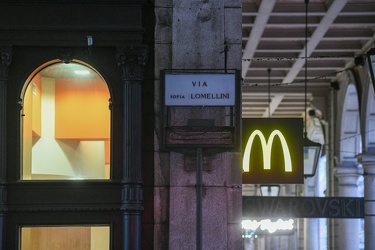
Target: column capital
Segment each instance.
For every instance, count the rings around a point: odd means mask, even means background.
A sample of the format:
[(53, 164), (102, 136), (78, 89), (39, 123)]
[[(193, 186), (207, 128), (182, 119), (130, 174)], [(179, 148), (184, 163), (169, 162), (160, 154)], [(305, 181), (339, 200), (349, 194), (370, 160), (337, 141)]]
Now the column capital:
[(362, 164), (364, 171), (364, 175), (375, 175), (375, 155), (373, 154), (360, 154), (358, 157), (359, 162)]
[(120, 67), (123, 81), (142, 81), (144, 77), (144, 67), (148, 58), (148, 50), (147, 46), (143, 45), (138, 46), (128, 46), (120, 48), (119, 47), (116, 55), (116, 59), (119, 67)]
[(338, 179), (339, 185), (357, 185), (358, 180), (361, 175), (363, 174), (363, 169), (360, 167), (336, 167), (334, 171), (335, 175)]
[(11, 47), (0, 47), (0, 83), (5, 83), (6, 78), (7, 80), (8, 72), (8, 67), (10, 64), (12, 60), (12, 52)]
[(374, 165), (375, 167), (375, 154), (361, 154), (357, 157), (359, 161), (362, 165)]

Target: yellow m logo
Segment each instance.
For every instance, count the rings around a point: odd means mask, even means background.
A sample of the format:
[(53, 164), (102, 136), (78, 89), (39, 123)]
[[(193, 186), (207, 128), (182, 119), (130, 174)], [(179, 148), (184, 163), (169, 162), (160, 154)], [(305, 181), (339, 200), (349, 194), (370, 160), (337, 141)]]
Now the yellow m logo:
[(250, 136), (247, 142), (244, 153), (243, 162), (243, 168), (244, 172), (249, 172), (250, 157), (251, 149), (255, 136), (259, 136), (261, 144), (263, 151), (263, 168), (267, 170), (272, 169), (270, 164), (271, 160), (271, 152), (273, 141), (275, 136), (278, 136), (281, 142), (284, 156), (285, 168), (285, 172), (292, 172), (292, 166), (289, 148), (284, 136), (279, 130), (274, 130), (271, 134), (267, 142), (263, 134), (260, 130), (255, 130)]

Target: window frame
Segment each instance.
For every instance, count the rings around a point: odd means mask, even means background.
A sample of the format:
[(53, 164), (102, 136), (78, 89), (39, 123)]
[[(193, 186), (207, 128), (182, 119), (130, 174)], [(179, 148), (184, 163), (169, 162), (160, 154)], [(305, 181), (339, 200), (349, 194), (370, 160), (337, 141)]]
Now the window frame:
[[(82, 179), (78, 178), (78, 180), (89, 181), (87, 180), (96, 181), (107, 181), (112, 179), (113, 177), (112, 151), (113, 147), (112, 138), (113, 131), (112, 130), (113, 118), (112, 107), (112, 94), (110, 86), (104, 77), (100, 73), (99, 71), (89, 64), (83, 61), (75, 59), (70, 62), (69, 65), (75, 64), (80, 65), (89, 69), (96, 73), (98, 77), (102, 79), (107, 88), (109, 96), (108, 102), (109, 108), (109, 138), (109, 145), (110, 150), (109, 163), (109, 174), (108, 178), (92, 178)], [(52, 60), (42, 64), (38, 67), (28, 76), (27, 81), (23, 84), (19, 103), (21, 107), (20, 112), (20, 117), (24, 117), (23, 111), (25, 107), (24, 100), (25, 102), (25, 95), (27, 90), (32, 83), (34, 78), (41, 72), (48, 67), (60, 64), (65, 65), (61, 60)], [(67, 178), (59, 179), (24, 179), (23, 176), (24, 169), (23, 157), (25, 152), (23, 146), (24, 141), (23, 132), (23, 119), (21, 118), (19, 123), (20, 129), (20, 142), (19, 146), (20, 154), (19, 173), (18, 177), (20, 181), (72, 181), (76, 180), (75, 178), (71, 179)]]

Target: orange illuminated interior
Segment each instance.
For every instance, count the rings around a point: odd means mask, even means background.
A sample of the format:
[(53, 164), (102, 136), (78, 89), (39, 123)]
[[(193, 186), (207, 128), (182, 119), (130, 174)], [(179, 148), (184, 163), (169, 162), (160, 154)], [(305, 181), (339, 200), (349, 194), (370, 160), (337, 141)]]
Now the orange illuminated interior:
[(110, 230), (109, 226), (56, 226), (52, 227), (21, 227), (21, 250), (62, 250), (105, 250), (110, 248)]
[[(37, 73), (25, 90), (23, 101), (22, 119), (23, 127), (22, 133), (23, 139), (23, 169), (21, 178), (25, 180), (42, 179), (70, 179), (75, 177), (60, 175), (61, 170), (48, 170), (44, 172), (45, 167), (34, 163), (35, 159), (42, 159), (35, 162), (41, 162), (46, 155), (51, 155), (59, 162), (71, 162), (72, 170), (64, 170), (64, 173), (72, 172), (80, 178), (80, 174), (88, 174), (90, 164), (88, 157), (98, 155), (94, 152), (88, 151), (90, 147), (95, 147), (95, 150), (99, 150), (97, 142), (103, 142), (103, 156), (96, 157), (100, 163), (100, 157), (104, 157), (103, 161), (104, 169), (100, 170), (97, 163), (91, 175), (97, 177), (86, 177), (89, 178), (110, 179), (110, 115), (109, 104), (110, 94), (106, 83), (100, 77), (88, 78), (53, 78), (43, 77), (41, 73)], [(55, 139), (53, 148), (62, 151), (59, 153), (50, 154), (51, 147), (47, 146), (48, 138)], [(50, 133), (43, 135), (48, 124), (52, 124), (52, 137), (48, 137)], [(51, 100), (53, 108), (48, 112), (44, 112), (46, 105), (51, 105)], [(91, 146), (82, 143), (85, 142), (96, 143)], [(104, 171), (104, 177), (97, 176), (101, 175), (99, 171)], [(38, 153), (34, 154), (34, 148), (38, 147)], [(60, 168), (62, 165), (52, 164)], [(85, 155), (83, 155), (81, 150), (85, 150)], [(48, 92), (47, 87), (53, 91)]]
[(34, 96), (35, 96), (32, 100), (32, 115), (33, 113), (32, 122), (32, 126), (33, 136), (38, 137), (42, 136), (41, 135), (41, 94), (40, 96), (41, 90), (41, 78), (39, 74), (34, 78), (34, 84), (32, 87), (32, 91)]
[(109, 94), (108, 89), (101, 79), (56, 79), (55, 84), (55, 139), (69, 139), (92, 140), (109, 140), (110, 134), (109, 122), (110, 116), (110, 112), (108, 106)]

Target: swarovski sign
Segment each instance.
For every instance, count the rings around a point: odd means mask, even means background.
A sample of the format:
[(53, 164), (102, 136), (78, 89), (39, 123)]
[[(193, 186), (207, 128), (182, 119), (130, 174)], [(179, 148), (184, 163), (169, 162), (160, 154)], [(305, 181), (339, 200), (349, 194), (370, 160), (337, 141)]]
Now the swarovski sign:
[(278, 119), (272, 118), (267, 118), (263, 119), (243, 119), (242, 125), (243, 125), (242, 135), (243, 145), (243, 183), (252, 184), (259, 183), (259, 184), (282, 183), (303, 183), (303, 121), (299, 118)]
[(248, 196), (243, 196), (243, 218), (323, 218), (364, 218), (364, 199), (356, 197), (270, 197)]

